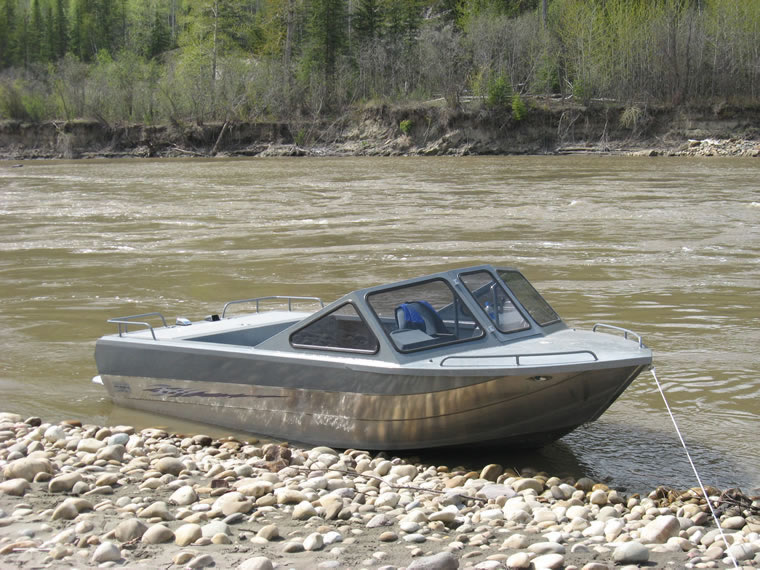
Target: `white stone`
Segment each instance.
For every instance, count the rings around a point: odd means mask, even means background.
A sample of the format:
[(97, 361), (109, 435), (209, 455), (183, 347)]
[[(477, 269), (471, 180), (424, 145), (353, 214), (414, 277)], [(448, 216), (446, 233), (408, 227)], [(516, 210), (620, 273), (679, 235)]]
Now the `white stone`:
[(21, 478), (30, 482), (34, 480), (35, 476), (41, 473), (53, 474), (53, 466), (46, 457), (32, 456), (20, 458), (12, 461), (5, 467), (3, 472), (5, 479), (10, 479)]
[(174, 541), (175, 537), (174, 533), (169, 528), (162, 524), (155, 524), (147, 529), (142, 536), (141, 541), (147, 544), (160, 544)]
[(73, 472), (65, 473), (57, 476), (51, 479), (48, 484), (48, 491), (52, 493), (61, 492), (67, 492), (71, 491), (76, 483), (82, 480), (81, 472), (75, 471)]
[(66, 438), (66, 432), (62, 427), (58, 425), (54, 425), (49, 427), (44, 433), (44, 437), (48, 442), (53, 443), (62, 440)]
[(247, 496), (260, 497), (270, 493), (273, 491), (273, 483), (265, 480), (253, 480), (237, 487), (238, 491)]
[(621, 543), (613, 552), (612, 557), (614, 562), (623, 564), (634, 563), (647, 562), (649, 559), (650, 552), (645, 546), (640, 543), (635, 541)]
[(197, 494), (191, 485), (184, 485), (176, 490), (169, 498), (169, 502), (170, 502), (179, 506), (186, 506), (196, 502), (198, 498)]
[(305, 495), (300, 491), (296, 489), (282, 488), (275, 491), (276, 502), (279, 504), (297, 504), (306, 500)]
[(577, 505), (573, 505), (568, 508), (566, 512), (566, 516), (571, 520), (576, 518), (589, 519), (590, 510), (586, 507)]
[(531, 557), (528, 553), (524, 552), (519, 552), (512, 555), (508, 558), (506, 562), (507, 568), (514, 569), (526, 569), (531, 568), (532, 563), (531, 561)]
[(258, 556), (249, 558), (244, 561), (238, 566), (238, 570), (273, 570), (273, 565), (271, 561), (267, 558), (263, 556)]
[(643, 544), (650, 543), (664, 544), (670, 538), (679, 534), (680, 528), (680, 524), (677, 518), (671, 515), (664, 515), (656, 518), (640, 531), (640, 539)]
[(582, 531), (583, 536), (589, 537), (600, 536), (600, 537), (604, 535), (605, 521), (594, 520), (590, 523), (588, 527)]
[(496, 508), (498, 509), (485, 509), (479, 512), (481, 521), (500, 520), (504, 520), (504, 514), (502, 509)]
[(191, 569), (205, 568), (211, 566), (215, 566), (215, 562), (213, 558), (210, 554), (201, 554), (196, 556), (186, 563), (185, 568)]
[(399, 503), (400, 497), (399, 493), (391, 492), (386, 492), (379, 495), (376, 500), (374, 504), (376, 508), (387, 507), (394, 508)]
[(106, 541), (99, 545), (95, 550), (92, 556), (92, 562), (100, 564), (100, 563), (117, 561), (121, 559), (121, 553), (119, 547), (114, 543)]
[(323, 548), (324, 544), (323, 536), (319, 533), (312, 533), (305, 538), (303, 544), (304, 550), (309, 551), (315, 551), (319, 550)]
[(524, 535), (520, 534), (512, 534), (504, 540), (503, 545), (504, 548), (513, 549), (522, 549), (528, 546), (529, 542), (528, 538)]
[(159, 518), (166, 521), (174, 520), (174, 516), (170, 512), (166, 503), (162, 501), (157, 501), (142, 509), (137, 512), (138, 516), (142, 518)]
[(604, 532), (605, 540), (608, 542), (613, 542), (622, 532), (625, 527), (624, 521), (617, 519), (610, 519), (605, 523)]
[(440, 521), (444, 523), (444, 524), (453, 522), (456, 518), (458, 511), (455, 506), (452, 505), (447, 507), (428, 516), (428, 521)]
[(30, 482), (23, 478), (14, 478), (6, 481), (0, 482), (0, 494), (5, 494), (11, 496), (23, 496), (30, 487)]
[(256, 536), (261, 539), (268, 541), (274, 540), (279, 537), (279, 529), (277, 525), (273, 524), (268, 524), (270, 525), (266, 525), (259, 530)]
[(760, 552), (760, 547), (753, 544), (740, 543), (742, 544), (734, 544), (728, 548), (727, 553), (733, 557), (736, 561), (747, 561), (753, 559), (756, 553)]
[(721, 528), (731, 530), (741, 530), (746, 524), (746, 520), (741, 516), (734, 516), (724, 519), (721, 523)]
[(399, 477), (410, 477), (408, 478), (413, 479), (418, 475), (418, 471), (416, 467), (412, 465), (404, 464), (392, 466), (390, 470), (390, 475), (395, 475)]
[(147, 529), (147, 526), (138, 519), (133, 518), (122, 521), (118, 524), (114, 531), (115, 538), (121, 542), (127, 542), (136, 539), (141, 538)]
[(200, 525), (192, 523), (181, 525), (175, 532), (175, 543), (180, 546), (187, 546), (202, 537), (202, 531)]
[(184, 464), (179, 458), (168, 456), (161, 458), (155, 462), (154, 467), (156, 470), (163, 474), (169, 474), (177, 476), (186, 468)]
[(532, 544), (528, 547), (528, 551), (532, 552), (539, 555), (552, 553), (561, 554), (565, 554), (566, 551), (564, 546), (558, 543), (554, 542), (539, 542)]
[(455, 556), (449, 552), (440, 552), (440, 553), (416, 559), (407, 566), (407, 570), (457, 570), (459, 567), (459, 562)]
[(602, 506), (607, 504), (607, 493), (600, 489), (591, 492), (589, 499), (589, 503), (597, 505)]
[(201, 528), (202, 536), (210, 538), (218, 534), (230, 535), (230, 527), (225, 522), (221, 521), (212, 521), (206, 524)]
[(296, 505), (293, 509), (292, 516), (293, 520), (305, 520), (313, 516), (318, 515), (313, 505), (308, 501), (304, 500)]
[(533, 559), (533, 565), (536, 570), (555, 570), (564, 567), (564, 556), (561, 554), (552, 553), (550, 554), (544, 554)]
[(106, 442), (95, 438), (86, 438), (79, 440), (76, 450), (81, 452), (94, 453), (100, 449), (106, 446)]
[(518, 493), (528, 490), (532, 490), (536, 492), (536, 493), (540, 493), (544, 490), (544, 486), (542, 482), (536, 479), (532, 478), (527, 478), (523, 479), (519, 479), (513, 482), (512, 485), (513, 489)]

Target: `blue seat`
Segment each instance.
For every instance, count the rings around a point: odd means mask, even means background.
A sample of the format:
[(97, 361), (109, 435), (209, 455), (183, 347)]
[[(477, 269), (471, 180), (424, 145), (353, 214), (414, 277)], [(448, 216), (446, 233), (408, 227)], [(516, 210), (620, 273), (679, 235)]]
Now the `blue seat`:
[(431, 336), (439, 334), (450, 334), (445, 324), (436, 311), (428, 301), (411, 301), (401, 304), (396, 310), (396, 320), (399, 329), (415, 329), (420, 330)]

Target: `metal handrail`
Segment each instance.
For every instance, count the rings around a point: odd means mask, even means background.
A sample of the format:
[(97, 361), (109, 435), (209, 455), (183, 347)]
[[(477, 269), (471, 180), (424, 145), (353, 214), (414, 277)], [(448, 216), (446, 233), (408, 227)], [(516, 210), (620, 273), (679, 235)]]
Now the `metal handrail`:
[(128, 325), (139, 325), (147, 327), (149, 329), (154, 340), (157, 340), (153, 326), (147, 322), (132, 320), (135, 319), (156, 316), (162, 320), (164, 328), (168, 326), (163, 314), (156, 312), (142, 314), (122, 317), (118, 317), (110, 319), (106, 322), (117, 324), (118, 328), (118, 333), (120, 337), (124, 334), (128, 332)]
[(467, 359), (478, 360), (495, 359), (514, 358), (517, 366), (523, 366), (520, 362), (521, 357), (522, 358), (552, 356), (561, 356), (581, 354), (588, 354), (596, 361), (600, 360), (592, 350), (579, 350), (577, 351), (557, 352), (535, 353), (513, 354), (505, 354), (470, 356), (463, 355), (461, 356), (449, 356), (442, 359), (439, 366), (443, 366), (446, 361), (450, 359)]
[(324, 302), (319, 297), (307, 297), (285, 296), (264, 296), (266, 297), (261, 297), (231, 301), (225, 304), (220, 318), (225, 318), (226, 312), (229, 306), (237, 304), (250, 303), (256, 303), (256, 313), (260, 312), (260, 302), (270, 300), (288, 300), (288, 311), (292, 311), (292, 305), (293, 301), (311, 301), (320, 303), (321, 308), (325, 306)]
[(601, 323), (596, 323), (592, 328), (592, 332), (596, 332), (597, 328), (607, 328), (615, 330), (624, 334), (624, 338), (627, 340), (630, 335), (634, 337), (638, 340), (639, 347), (643, 349), (644, 345), (643, 340), (640, 335), (628, 329), (612, 325)]

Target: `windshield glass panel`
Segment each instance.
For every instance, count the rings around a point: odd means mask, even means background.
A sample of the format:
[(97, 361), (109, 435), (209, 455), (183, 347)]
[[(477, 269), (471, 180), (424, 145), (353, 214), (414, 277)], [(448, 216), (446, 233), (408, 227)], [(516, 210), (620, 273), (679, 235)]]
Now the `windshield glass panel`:
[(531, 316), (539, 325), (544, 326), (560, 321), (560, 317), (527, 280), (521, 273), (513, 270), (498, 270), (498, 275), (504, 282), (515, 296), (519, 302), (529, 312)]
[(483, 271), (460, 275), (461, 280), (498, 330), (502, 332), (513, 332), (527, 329), (531, 326), (514, 304), (501, 284), (490, 272)]
[(465, 311), (461, 300), (448, 285), (445, 281), (436, 279), (430, 281), (370, 294), (367, 299), (393, 344), (400, 352), (408, 352), (435, 347), (482, 337), (484, 333), (482, 329), (469, 313)]
[(297, 331), (291, 335), (291, 343), (294, 347), (368, 353), (376, 353), (379, 349), (379, 342), (352, 304), (348, 303), (327, 314)]

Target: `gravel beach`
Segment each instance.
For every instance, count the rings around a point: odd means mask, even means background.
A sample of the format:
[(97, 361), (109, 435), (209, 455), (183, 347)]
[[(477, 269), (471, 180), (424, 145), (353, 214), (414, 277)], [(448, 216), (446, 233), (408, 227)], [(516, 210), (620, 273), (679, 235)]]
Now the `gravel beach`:
[(492, 463), (470, 473), (458, 467), (415, 464), (389, 455), (321, 447), (303, 449), (270, 443), (170, 434), (162, 429), (84, 425), (74, 421), (57, 424), (0, 412), (0, 568), (66, 568), (113, 567), (146, 568), (402, 568), (451, 569), (553, 568), (595, 570), (618, 568), (707, 568), (760, 567), (760, 498), (747, 497), (736, 491), (708, 490), (723, 529), (717, 529), (700, 491), (658, 488), (647, 496), (625, 495), (588, 479), (561, 479), (525, 468), (519, 473)]

